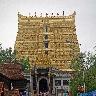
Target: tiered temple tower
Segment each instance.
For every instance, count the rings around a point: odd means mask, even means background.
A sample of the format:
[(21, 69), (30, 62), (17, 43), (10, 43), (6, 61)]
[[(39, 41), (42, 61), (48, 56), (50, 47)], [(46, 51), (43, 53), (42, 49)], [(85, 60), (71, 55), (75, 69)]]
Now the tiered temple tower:
[(40, 67), (49, 67), (49, 66), (60, 69), (70, 69), (71, 60), (80, 52), (79, 46), (76, 33), (75, 21), (75, 17), (76, 13), (75, 12), (72, 14), (68, 16), (64, 16), (64, 11), (62, 16), (58, 16), (60, 15), (58, 13), (57, 16), (53, 16), (53, 14), (52, 12), (52, 16), (48, 16), (48, 14), (47, 13), (45, 17), (39, 16), (41, 17), (36, 16), (36, 14), (35, 12), (35, 16), (24, 16), (19, 13), (18, 14), (18, 30), (15, 45), (15, 49), (17, 53), (16, 54), (16, 58), (20, 60), (21, 59), (25, 57), (28, 57), (30, 62), (31, 68), (35, 66)]

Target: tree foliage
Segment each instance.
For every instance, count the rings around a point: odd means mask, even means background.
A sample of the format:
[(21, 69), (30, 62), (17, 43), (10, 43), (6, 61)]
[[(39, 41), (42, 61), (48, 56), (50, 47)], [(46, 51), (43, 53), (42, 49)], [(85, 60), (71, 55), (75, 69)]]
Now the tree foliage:
[(26, 57), (22, 59), (21, 58), (20, 62), (22, 65), (23, 71), (25, 72), (29, 72), (30, 70), (29, 58), (27, 57)]
[(3, 63), (1, 64), (6, 63), (11, 63), (15, 62), (16, 56), (14, 55), (16, 55), (14, 50), (13, 52), (11, 47), (4, 49), (2, 47), (0, 43), (0, 64)]
[(86, 81), (86, 87), (87, 91), (89, 91), (96, 90), (96, 55), (94, 55), (92, 59), (93, 63), (92, 61), (92, 65), (90, 65), (90, 67), (86, 72), (85, 77), (86, 75), (85, 83)]
[(73, 59), (72, 62), (71, 66), (72, 64), (71, 69), (72, 67), (75, 71), (75, 72), (72, 79), (70, 83), (71, 91), (72, 89), (73, 96), (77, 96), (78, 90), (78, 86), (80, 86), (78, 85), (83, 86), (85, 82), (85, 91), (87, 91), (96, 90), (96, 55), (91, 54), (93, 53), (87, 52), (89, 53), (80, 53), (75, 59), (74, 57), (74, 61)]
[(0, 64), (9, 63), (14, 63), (12, 64), (17, 63), (23, 64), (22, 65), (23, 72), (24, 70), (25, 72), (29, 71), (30, 67), (29, 60), (28, 58), (23, 58), (22, 60), (18, 61), (16, 59), (16, 51), (15, 50), (13, 51), (11, 47), (4, 49), (2, 48), (2, 44), (0, 42)]

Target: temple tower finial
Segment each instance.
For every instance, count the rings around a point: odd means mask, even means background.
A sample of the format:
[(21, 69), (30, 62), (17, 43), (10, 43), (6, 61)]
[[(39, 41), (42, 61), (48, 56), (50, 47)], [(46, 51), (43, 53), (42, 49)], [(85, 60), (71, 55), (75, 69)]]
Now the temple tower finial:
[(57, 13), (57, 16), (59, 16), (59, 13)]
[(20, 12), (18, 12), (18, 17), (20, 14)]
[(36, 16), (36, 11), (35, 13), (35, 18)]
[(76, 15), (76, 11), (74, 11), (72, 15), (76, 16), (74, 15)]
[(29, 15), (30, 17), (30, 13), (29, 11)]
[(64, 15), (64, 10), (63, 12), (63, 17)]
[(48, 13), (46, 13), (46, 18), (48, 15)]
[(41, 12), (41, 16), (42, 18), (42, 14)]

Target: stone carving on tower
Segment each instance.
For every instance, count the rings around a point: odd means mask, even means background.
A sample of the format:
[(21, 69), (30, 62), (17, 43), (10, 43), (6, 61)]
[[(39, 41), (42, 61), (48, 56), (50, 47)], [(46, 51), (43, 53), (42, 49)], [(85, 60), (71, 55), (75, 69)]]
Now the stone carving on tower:
[(15, 45), (16, 54), (16, 58), (19, 60), (25, 57), (28, 57), (30, 62), (31, 68), (35, 66), (35, 65), (38, 67), (46, 67), (50, 66), (59, 69), (70, 69), (71, 60), (78, 54), (79, 54), (80, 51), (78, 42), (76, 32), (75, 22), (75, 18), (76, 12), (68, 16), (64, 16), (64, 11), (62, 16), (61, 17), (58, 13), (57, 16), (54, 16), (52, 12), (52, 16), (48, 16), (47, 12), (45, 17), (42, 16), (42, 12), (40, 17), (36, 16), (36, 12), (35, 11), (35, 16), (24, 16), (19, 13), (18, 14), (18, 30)]

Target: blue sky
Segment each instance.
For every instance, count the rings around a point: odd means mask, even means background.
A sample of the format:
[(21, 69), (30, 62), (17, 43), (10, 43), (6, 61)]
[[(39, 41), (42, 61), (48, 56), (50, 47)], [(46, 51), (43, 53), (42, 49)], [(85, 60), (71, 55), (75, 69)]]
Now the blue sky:
[(39, 15), (41, 14), (39, 13), (43, 13), (44, 16), (47, 13), (51, 15), (51, 13), (54, 13), (55, 16), (57, 12), (58, 13), (61, 15), (62, 15), (62, 11), (65, 11), (66, 16), (67, 15), (72, 13), (72, 11), (76, 11), (76, 27), (77, 31), (76, 31), (79, 43), (81, 44), (81, 51), (92, 51), (94, 46), (96, 45), (96, 31), (95, 27), (96, 23), (96, 10), (95, 12), (96, 6), (96, 0), (0, 0), (0, 41), (2, 44), (3, 48), (7, 48), (11, 46), (13, 48), (14, 48), (15, 40), (16, 40), (16, 36), (18, 29), (18, 20), (17, 16), (18, 10), (21, 14), (26, 15), (30, 14), (29, 13), (33, 16), (36, 11), (38, 16)]

